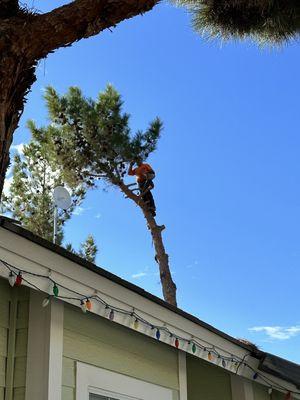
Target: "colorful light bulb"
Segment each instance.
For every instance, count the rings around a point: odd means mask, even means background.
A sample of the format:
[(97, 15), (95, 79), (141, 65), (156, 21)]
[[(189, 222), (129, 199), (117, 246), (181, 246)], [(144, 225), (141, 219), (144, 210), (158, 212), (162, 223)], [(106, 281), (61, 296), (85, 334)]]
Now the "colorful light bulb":
[(45, 298), (42, 303), (42, 307), (44, 308), (48, 306), (50, 302), (50, 296), (49, 296)]
[(194, 355), (196, 353), (197, 349), (196, 344), (194, 343), (192, 343), (192, 348), (191, 349)]
[(268, 394), (271, 395), (273, 393), (273, 389), (271, 386), (268, 390)]
[(53, 288), (53, 293), (55, 297), (58, 297), (59, 292), (58, 285), (57, 287), (56, 283), (54, 283)]
[(227, 366), (226, 362), (223, 358), (222, 360), (222, 365), (225, 369)]
[(160, 334), (159, 328), (158, 330), (157, 328), (156, 335), (157, 340), (159, 340), (161, 335)]
[(15, 284), (13, 285), (17, 286), (21, 286), (23, 278), (22, 279), (22, 275), (21, 272), (19, 272), (15, 280)]
[(176, 348), (179, 348), (180, 343), (178, 338), (176, 338), (174, 343)]
[(114, 319), (114, 310), (111, 310), (109, 314), (109, 318), (112, 322)]
[(89, 300), (91, 299), (87, 299), (85, 303), (86, 305), (87, 310), (90, 311), (92, 310), (92, 302)]
[(208, 352), (208, 353), (207, 357), (209, 361), (212, 361), (213, 360), (213, 356), (211, 352)]
[(254, 373), (253, 378), (255, 381), (258, 377), (258, 373), (256, 373), (258, 372)]
[(15, 276), (12, 271), (10, 271), (9, 278), (8, 278), (10, 286), (13, 287), (15, 284), (16, 279)]
[(134, 329), (136, 329), (136, 331), (139, 327), (139, 320), (136, 318), (134, 322)]

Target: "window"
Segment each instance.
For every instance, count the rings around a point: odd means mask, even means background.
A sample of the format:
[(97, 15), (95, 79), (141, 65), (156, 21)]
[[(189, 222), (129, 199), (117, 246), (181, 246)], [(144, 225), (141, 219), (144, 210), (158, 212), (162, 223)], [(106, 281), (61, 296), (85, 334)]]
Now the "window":
[(118, 399), (114, 399), (106, 397), (105, 397), (98, 395), (94, 394), (90, 394), (89, 399), (90, 400), (116, 400)]
[[(93, 393), (89, 393), (89, 400), (140, 400), (135, 398), (119, 395), (117, 394), (106, 393), (108, 395), (102, 395)], [(99, 390), (94, 388), (91, 388), (92, 391), (97, 390), (97, 392), (99, 392)], [(101, 392), (104, 394), (105, 392), (104, 391), (100, 391)]]
[(173, 395), (172, 390), (134, 378), (114, 372), (99, 368), (90, 365), (77, 362), (76, 385), (76, 400), (152, 400), (156, 399), (163, 400), (173, 400)]
[[(106, 395), (91, 393), (89, 395), (89, 400), (139, 400), (139, 399), (131, 397), (124, 396), (120, 394), (115, 394), (107, 393), (106, 392), (107, 396)], [(96, 389), (98, 393), (98, 389), (93, 388), (89, 389), (93, 391)], [(101, 392), (105, 393), (104, 391), (99, 391)]]

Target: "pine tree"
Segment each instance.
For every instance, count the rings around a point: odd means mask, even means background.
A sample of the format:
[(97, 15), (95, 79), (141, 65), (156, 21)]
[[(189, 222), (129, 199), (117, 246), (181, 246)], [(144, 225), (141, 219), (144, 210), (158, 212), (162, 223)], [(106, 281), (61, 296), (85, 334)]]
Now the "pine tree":
[(90, 234), (89, 234), (85, 242), (81, 243), (81, 248), (79, 251), (79, 255), (84, 258), (88, 261), (92, 263), (96, 262), (95, 261), (98, 250), (98, 249), (93, 236)]
[(80, 248), (78, 252), (74, 249), (71, 243), (69, 243), (65, 246), (67, 250), (74, 253), (92, 263), (95, 263), (96, 256), (98, 252), (98, 249), (93, 236), (90, 233), (87, 238), (84, 242), (80, 244)]
[(156, 253), (155, 258), (159, 265), (161, 281), (165, 300), (176, 305), (176, 286), (173, 281), (170, 272), (168, 255), (166, 254), (162, 238), (162, 232), (164, 226), (157, 225), (155, 219), (142, 199), (135, 191), (130, 189), (131, 185), (125, 185), (124, 180), (130, 162), (138, 158), (145, 160), (156, 148), (162, 129), (162, 122), (157, 118), (152, 121), (146, 130), (138, 132), (132, 135), (129, 125), (129, 115), (122, 110), (123, 103), (120, 94), (109, 84), (105, 91), (99, 94), (97, 100), (88, 99), (83, 96), (79, 88), (71, 87), (66, 95), (60, 97), (53, 88), (47, 87), (45, 97), (51, 123), (48, 127), (41, 128), (40, 135), (50, 142), (48, 148), (53, 150), (52, 158), (56, 158), (56, 164), (60, 166), (64, 180), (71, 186), (82, 184), (88, 187), (95, 187), (99, 179), (117, 188), (136, 205), (141, 209), (151, 233)]
[[(16, 154), (14, 158), (12, 183), (11, 184), (8, 195), (4, 196), (3, 201), (4, 210), (9, 211), (14, 219), (19, 220), (25, 228), (42, 237), (50, 241), (53, 239), (53, 223), (54, 215), (53, 192), (54, 187), (63, 185), (62, 174), (58, 166), (55, 162), (55, 158), (51, 157), (52, 152), (48, 148), (50, 141), (48, 135), (50, 135), (54, 128), (50, 128), (46, 133), (41, 130), (37, 130), (32, 120), (28, 125), (32, 135), (32, 139), (28, 144), (24, 146), (23, 155)], [(57, 243), (61, 245), (63, 238), (63, 225), (71, 216), (72, 210), (83, 200), (85, 193), (85, 189), (83, 185), (76, 185), (70, 190), (72, 197), (72, 205), (67, 211), (60, 211), (58, 222), (58, 228)]]
[[(0, 7), (0, 123), (0, 198), (2, 193), (6, 171), (9, 165), (9, 150), (13, 139), (13, 135), (23, 111), (26, 96), (36, 79), (35, 73), (38, 62), (57, 49), (68, 46), (77, 41), (97, 34), (107, 29), (111, 29), (122, 21), (150, 11), (161, 0), (74, 0), (49, 12), (42, 14), (24, 7), (18, 0), (0, 0)], [(299, 36), (300, 26), (300, 0), (170, 0), (190, 9), (194, 16), (194, 24), (196, 29), (209, 35), (223, 38), (234, 37), (253, 37), (265, 42), (282, 42)]]

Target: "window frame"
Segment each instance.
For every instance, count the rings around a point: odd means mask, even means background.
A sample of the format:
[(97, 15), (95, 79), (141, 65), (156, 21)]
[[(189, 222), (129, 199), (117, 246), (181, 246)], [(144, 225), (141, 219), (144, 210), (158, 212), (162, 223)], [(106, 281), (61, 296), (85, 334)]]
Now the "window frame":
[(161, 386), (108, 370), (79, 362), (76, 362), (76, 400), (89, 400), (89, 395), (93, 394), (116, 398), (116, 400), (151, 400), (155, 399), (166, 400), (173, 400), (173, 390)]
[(88, 390), (88, 395), (92, 394), (94, 395), (98, 395), (109, 398), (111, 400), (139, 400), (139, 399), (135, 397), (131, 397), (125, 396), (119, 393), (112, 392), (110, 391), (104, 390), (90, 386)]

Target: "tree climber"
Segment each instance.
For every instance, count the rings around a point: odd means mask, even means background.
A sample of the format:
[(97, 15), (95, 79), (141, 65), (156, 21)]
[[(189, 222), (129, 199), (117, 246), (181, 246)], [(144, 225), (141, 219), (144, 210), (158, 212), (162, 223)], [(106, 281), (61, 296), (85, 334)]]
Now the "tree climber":
[[(140, 191), (140, 195), (142, 199), (146, 204), (153, 217), (157, 216), (156, 215), (156, 208), (153, 196), (151, 191), (154, 187), (153, 180), (155, 176), (155, 172), (149, 164), (143, 163), (141, 157), (130, 163), (128, 171), (128, 175), (132, 176), (136, 176), (136, 178)], [(133, 166), (136, 163), (138, 167), (133, 169)]]

